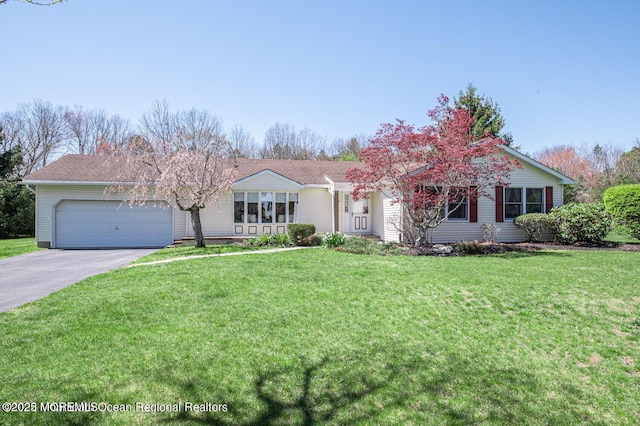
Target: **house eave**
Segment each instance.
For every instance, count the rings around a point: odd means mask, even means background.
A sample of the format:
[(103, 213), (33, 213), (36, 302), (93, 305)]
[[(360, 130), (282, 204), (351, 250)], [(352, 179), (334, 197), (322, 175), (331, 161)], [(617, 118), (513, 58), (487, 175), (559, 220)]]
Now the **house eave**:
[[(81, 181), (59, 180), (22, 180), (19, 184), (30, 185), (63, 185), (86, 186), (103, 186), (114, 185), (116, 182), (96, 181)], [(131, 183), (123, 183), (126, 184), (133, 184)]]

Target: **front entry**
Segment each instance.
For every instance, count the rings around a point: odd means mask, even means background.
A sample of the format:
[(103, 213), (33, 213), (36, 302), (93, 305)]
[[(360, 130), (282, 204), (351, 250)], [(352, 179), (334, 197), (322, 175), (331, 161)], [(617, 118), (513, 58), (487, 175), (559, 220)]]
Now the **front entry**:
[(359, 234), (367, 234), (371, 232), (371, 228), (369, 208), (369, 199), (361, 199), (354, 201), (350, 194), (344, 194), (343, 206), (344, 210), (344, 216), (345, 232)]

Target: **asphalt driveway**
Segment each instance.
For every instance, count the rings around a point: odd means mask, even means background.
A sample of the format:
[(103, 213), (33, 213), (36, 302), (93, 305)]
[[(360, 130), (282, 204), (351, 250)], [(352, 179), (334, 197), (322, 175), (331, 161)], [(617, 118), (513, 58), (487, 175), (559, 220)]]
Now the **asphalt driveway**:
[(83, 250), (64, 250), (50, 249), (4, 259), (0, 259), (0, 312), (9, 311), (16, 307), (31, 301), (36, 300), (91, 276), (124, 266), (141, 257), (157, 250), (155, 249)]

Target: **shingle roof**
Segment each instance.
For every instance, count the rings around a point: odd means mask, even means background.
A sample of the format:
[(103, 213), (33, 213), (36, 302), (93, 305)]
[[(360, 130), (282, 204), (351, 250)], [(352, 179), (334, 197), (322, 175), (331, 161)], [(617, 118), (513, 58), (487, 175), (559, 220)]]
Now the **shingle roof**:
[[(24, 177), (23, 182), (27, 183), (50, 182), (80, 182), (111, 183), (119, 174), (119, 170), (126, 166), (126, 161), (122, 158), (97, 155), (81, 155), (71, 154), (63, 157), (41, 169), (34, 172)], [(361, 163), (351, 162), (301, 160), (237, 159), (238, 169), (237, 181), (265, 170), (270, 170), (287, 178), (304, 185), (309, 184), (327, 184), (326, 176), (334, 182), (347, 182), (345, 174), (348, 169), (361, 165)]]

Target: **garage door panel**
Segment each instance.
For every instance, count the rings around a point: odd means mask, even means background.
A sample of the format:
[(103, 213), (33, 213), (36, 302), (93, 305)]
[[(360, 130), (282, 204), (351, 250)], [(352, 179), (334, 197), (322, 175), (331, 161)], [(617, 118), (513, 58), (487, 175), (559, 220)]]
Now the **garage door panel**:
[(156, 206), (148, 205), (131, 207), (116, 201), (98, 201), (64, 200), (56, 208), (55, 226), (56, 240), (56, 248), (107, 248), (130, 247), (160, 247), (170, 244), (173, 240), (173, 226), (172, 221), (173, 211), (167, 206)]

